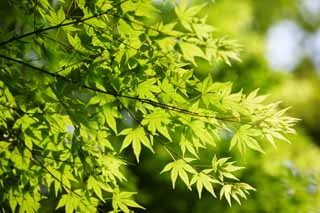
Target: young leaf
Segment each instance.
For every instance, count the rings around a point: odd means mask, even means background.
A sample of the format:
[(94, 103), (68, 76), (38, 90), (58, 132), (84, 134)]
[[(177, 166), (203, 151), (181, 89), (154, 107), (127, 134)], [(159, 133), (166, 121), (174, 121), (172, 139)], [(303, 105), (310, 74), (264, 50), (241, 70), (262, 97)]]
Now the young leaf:
[(170, 141), (172, 141), (172, 139), (168, 131), (167, 125), (168, 125), (170, 121), (169, 116), (170, 115), (163, 110), (157, 109), (159, 110), (156, 110), (150, 114), (146, 115), (144, 119), (142, 120), (141, 124), (144, 125), (148, 125), (148, 130), (154, 133), (157, 131), (167, 138)]
[(136, 194), (136, 192), (132, 192), (120, 191), (117, 187), (115, 190), (114, 188), (112, 199), (112, 206), (115, 212), (116, 211), (121, 210), (125, 213), (129, 213), (131, 212), (129, 208), (128, 207), (144, 209), (146, 209), (140, 205), (132, 199), (132, 196)]
[(193, 160), (187, 159), (180, 159), (167, 164), (161, 172), (162, 173), (167, 172), (171, 170), (171, 178), (173, 189), (175, 188), (175, 184), (178, 176), (180, 177), (182, 181), (186, 184), (189, 189), (191, 190), (188, 173), (195, 174), (198, 172), (188, 163), (192, 161)]
[(122, 145), (120, 149), (120, 152), (126, 148), (131, 144), (132, 144), (132, 146), (137, 162), (139, 162), (139, 160), (141, 149), (141, 144), (142, 144), (147, 147), (150, 151), (154, 152), (154, 151), (150, 142), (143, 128), (141, 127), (137, 127), (139, 128), (133, 129), (131, 128), (123, 130), (120, 134), (121, 135), (126, 135), (123, 142), (122, 141)]
[(202, 172), (195, 174), (191, 180), (190, 185), (192, 185), (195, 183), (196, 183), (196, 187), (198, 192), (199, 198), (200, 199), (201, 199), (201, 195), (203, 187), (209, 192), (211, 193), (213, 197), (217, 197), (216, 196), (213, 189), (213, 183), (220, 183), (220, 182), (216, 180), (209, 176), (210, 175), (205, 174), (205, 170), (204, 172)]
[(117, 134), (117, 127), (115, 118), (115, 114), (114, 110), (109, 106), (111, 105), (104, 105), (103, 108), (103, 113), (105, 117), (107, 123), (112, 130)]
[(246, 124), (242, 126), (238, 129), (238, 130), (234, 135), (231, 141), (230, 146), (230, 150), (235, 146), (237, 146), (241, 153), (242, 155), (244, 152), (246, 147), (253, 149), (262, 153), (264, 153), (260, 145), (254, 137), (261, 135), (261, 133), (259, 130), (255, 129), (253, 129), (250, 125), (246, 125)]
[(229, 205), (231, 206), (231, 197), (232, 191), (231, 193), (232, 187), (232, 186), (233, 185), (227, 184), (223, 186), (220, 191), (220, 198), (221, 200), (223, 196), (225, 197)]
[(192, 62), (192, 64), (196, 65), (195, 58), (196, 57), (200, 57), (205, 58), (205, 56), (202, 50), (196, 45), (189, 42), (180, 41), (179, 44), (180, 47), (183, 54), (183, 57), (188, 61)]

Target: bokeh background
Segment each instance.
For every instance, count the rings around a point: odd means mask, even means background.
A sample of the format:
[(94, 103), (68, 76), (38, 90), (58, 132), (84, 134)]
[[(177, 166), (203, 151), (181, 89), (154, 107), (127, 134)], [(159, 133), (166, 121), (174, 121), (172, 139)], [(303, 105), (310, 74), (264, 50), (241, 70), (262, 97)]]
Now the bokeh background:
[[(233, 82), (234, 92), (242, 89), (246, 93), (260, 87), (260, 93), (269, 94), (269, 102), (282, 100), (281, 107), (291, 106), (290, 115), (301, 119), (297, 127), (297, 135), (290, 138), (292, 144), (277, 142), (277, 149), (264, 143), (265, 155), (248, 150), (242, 157), (236, 150), (232, 152), (233, 159), (246, 168), (238, 174), (241, 179), (255, 187), (257, 191), (251, 193), (247, 200), (243, 200), (241, 205), (234, 203), (230, 208), (225, 200), (214, 199), (209, 193), (203, 191), (203, 198), (199, 200), (196, 190), (190, 191), (179, 181), (174, 191), (172, 188), (169, 175), (158, 175), (164, 165), (170, 161), (169, 156), (159, 147), (156, 156), (147, 151), (142, 154), (140, 165), (130, 165), (128, 187), (139, 192), (137, 199), (148, 210), (140, 212), (161, 213), (244, 213), (248, 212), (267, 213), (320, 213), (320, 0), (214, 0), (189, 0), (190, 4), (208, 3), (202, 13), (207, 15), (207, 21), (216, 28), (215, 35), (225, 35), (229, 38), (236, 40), (242, 47), (241, 56), (242, 62), (233, 61), (232, 66), (218, 63), (212, 66), (199, 60), (196, 72), (199, 76), (211, 73), (216, 81)], [(159, 8), (161, 17), (152, 17), (156, 19), (173, 19), (174, 12), (169, 0), (154, 0), (154, 4)], [(208, 161), (212, 151), (222, 157), (228, 152), (228, 134), (217, 148), (208, 150)], [(6, 14), (14, 14), (6, 6), (7, 1), (0, 0), (0, 10)], [(0, 25), (9, 23), (15, 16), (5, 15), (0, 19)], [(35, 56), (29, 55), (30, 59)]]
[[(165, 175), (158, 175), (163, 165), (169, 160), (166, 154), (155, 157), (147, 152), (143, 154), (143, 159), (140, 165), (132, 167), (135, 186), (130, 187), (139, 191), (138, 199), (147, 208), (147, 212), (158, 213), (168, 212), (181, 213), (233, 212), (312, 213), (320, 212), (320, 45), (320, 0), (222, 0), (210, 1), (190, 0), (189, 4), (208, 3), (202, 14), (208, 14), (208, 20), (216, 29), (216, 35), (226, 35), (230, 38), (235, 39), (242, 47), (241, 57), (242, 62), (234, 62), (232, 66), (217, 64), (211, 66), (200, 61), (196, 71), (199, 76), (211, 73), (216, 81), (233, 81), (234, 91), (242, 89), (246, 93), (260, 87), (260, 93), (270, 93), (269, 101), (282, 101), (281, 107), (293, 106), (289, 111), (290, 115), (301, 119), (297, 127), (297, 136), (291, 137), (292, 145), (280, 141), (276, 149), (270, 145), (265, 144), (266, 155), (248, 151), (243, 157), (235, 150), (232, 158), (247, 168), (239, 174), (242, 180), (254, 186), (258, 190), (252, 193), (247, 200), (243, 201), (241, 206), (235, 203), (230, 208), (226, 201), (214, 199), (207, 192), (200, 201), (195, 191), (190, 192), (182, 184), (172, 191), (169, 177)], [(164, 0), (153, 1), (162, 12), (161, 18), (171, 19), (173, 12), (169, 2)], [(208, 150), (208, 152), (216, 152), (221, 156), (228, 151), (228, 135), (224, 141), (220, 141), (219, 149)]]

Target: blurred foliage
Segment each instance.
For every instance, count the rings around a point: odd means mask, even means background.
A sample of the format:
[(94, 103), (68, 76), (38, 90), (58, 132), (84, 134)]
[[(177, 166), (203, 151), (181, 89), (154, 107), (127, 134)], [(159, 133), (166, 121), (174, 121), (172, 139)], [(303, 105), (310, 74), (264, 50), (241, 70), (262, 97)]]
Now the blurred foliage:
[(307, 129), (305, 130), (316, 137), (312, 140), (320, 144), (319, 138), (320, 128), (319, 121), (320, 115), (317, 109), (320, 103), (320, 79), (316, 69), (309, 59), (305, 58), (297, 68), (292, 73), (272, 72), (264, 56), (266, 51), (265, 43), (266, 34), (269, 28), (274, 24), (282, 20), (286, 20), (290, 19), (296, 22), (307, 32), (313, 32), (317, 30), (319, 26), (319, 22), (309, 22), (303, 18), (303, 14), (300, 7), (302, 0), (289, 0), (273, 1), (263, 0), (259, 1), (249, 0), (242, 1), (222, 0), (218, 0), (207, 9), (209, 16), (208, 22), (216, 26), (218, 32), (226, 32), (231, 38), (236, 38), (243, 47), (241, 58), (243, 62), (234, 64), (232, 66), (220, 65), (213, 67), (209, 67), (205, 65), (199, 67), (198, 72), (202, 73), (210, 71), (214, 74), (216, 80), (229, 81), (233, 81), (235, 90), (243, 88), (246, 92), (258, 87), (264, 92), (271, 91), (273, 100), (282, 100), (284, 106), (293, 106), (292, 112), (298, 117), (302, 119), (302, 123)]
[[(167, 186), (168, 180), (151, 171), (158, 165), (157, 160), (151, 158), (143, 163), (141, 168), (135, 171), (136, 175), (139, 176), (138, 187), (140, 186), (141, 202), (146, 203), (146, 208), (151, 212), (190, 212), (194, 213), (211, 212), (279, 212), (283, 213), (290, 212), (316, 212), (320, 207), (319, 201), (320, 197), (319, 185), (320, 181), (320, 168), (319, 161), (320, 151), (314, 144), (310, 143), (311, 139), (300, 130), (300, 135), (292, 138), (295, 144), (279, 143), (278, 149), (275, 149), (271, 146), (265, 146), (266, 154), (262, 155), (249, 151), (243, 157), (238, 153), (234, 153), (234, 158), (241, 162), (241, 164), (246, 165), (246, 169), (239, 174), (241, 178), (246, 180), (257, 187), (257, 192), (253, 193), (242, 205), (235, 205), (228, 207), (226, 202), (212, 200), (209, 193), (204, 194), (202, 199), (198, 200), (196, 196), (196, 192), (190, 193), (186, 193), (180, 184), (177, 188), (174, 192)], [(223, 155), (227, 152), (227, 144), (219, 150), (214, 149), (210, 150)], [(160, 186), (158, 191), (152, 190), (154, 185)], [(227, 143), (227, 140), (220, 143)], [(175, 199), (175, 202), (168, 202)]]
[[(156, 178), (154, 174), (150, 172), (157, 163), (151, 159), (144, 164), (142, 169), (136, 171), (137, 176), (144, 177), (139, 182), (148, 183), (151, 187), (140, 187), (150, 212), (241, 212), (300, 212), (305, 213), (318, 212), (320, 208), (320, 154), (319, 146), (320, 142), (319, 108), (320, 98), (319, 77), (312, 63), (306, 58), (292, 73), (276, 72), (272, 71), (265, 58), (265, 37), (268, 30), (273, 24), (279, 21), (289, 19), (294, 20), (307, 31), (312, 32), (317, 30), (319, 23), (311, 23), (303, 19), (299, 6), (302, 1), (282, 0), (263, 0), (259, 1), (253, 0), (234, 1), (230, 0), (217, 0), (206, 8), (208, 15), (208, 22), (215, 26), (215, 33), (227, 35), (232, 38), (236, 38), (243, 47), (241, 55), (242, 61), (231, 66), (221, 64), (209, 65), (200, 60), (197, 69), (198, 75), (203, 75), (207, 72), (211, 72), (217, 81), (232, 81), (234, 90), (238, 92), (241, 88), (246, 92), (251, 91), (255, 88), (260, 88), (264, 93), (269, 91), (271, 100), (282, 100), (282, 106), (292, 106), (291, 113), (295, 116), (301, 118), (299, 135), (291, 138), (292, 144), (281, 143), (277, 150), (270, 146), (266, 146), (266, 155), (262, 155), (252, 152), (247, 152), (244, 159), (237, 152), (233, 152), (234, 157), (247, 167), (241, 174), (241, 177), (254, 185), (258, 189), (243, 205), (227, 208), (227, 203), (212, 201), (208, 194), (200, 200), (196, 200), (196, 193), (186, 194), (182, 188), (172, 192), (164, 183), (169, 180)], [(211, 150), (223, 156), (228, 148), (227, 144), (219, 150)], [(150, 189), (155, 183), (164, 189), (156, 192)], [(166, 202), (175, 199), (177, 203)], [(158, 200), (163, 201), (160, 205), (156, 204)], [(206, 2), (198, 0), (195, 2)]]
[(302, 119), (301, 123), (301, 127), (312, 136), (313, 136), (312, 141), (320, 146), (320, 128), (319, 123), (320, 113), (319, 109), (320, 101), (320, 97), (319, 93), (320, 89), (320, 80), (316, 76), (313, 78), (302, 78), (298, 76), (288, 76), (282, 83), (273, 87), (271, 91), (276, 99), (282, 100), (284, 105), (289, 105), (293, 107), (292, 113), (296, 116), (298, 116)]

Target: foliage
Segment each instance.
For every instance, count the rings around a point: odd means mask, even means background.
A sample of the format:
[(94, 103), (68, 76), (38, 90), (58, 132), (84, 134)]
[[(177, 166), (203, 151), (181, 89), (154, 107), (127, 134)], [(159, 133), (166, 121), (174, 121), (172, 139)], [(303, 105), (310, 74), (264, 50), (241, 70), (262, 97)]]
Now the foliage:
[(35, 0), (31, 1), (10, 1), (8, 7), (18, 15), (15, 20), (8, 20), (0, 35), (0, 77), (0, 132), (1, 177), (0, 184), (0, 202), (3, 210), (25, 212), (40, 211), (45, 200), (56, 200), (55, 209), (64, 208), (66, 212), (92, 212), (97, 211), (130, 212), (132, 208), (144, 208), (134, 200), (135, 192), (131, 192), (124, 182), (129, 179), (127, 170), (132, 154), (125, 149), (131, 147), (137, 162), (144, 157), (140, 154), (145, 147), (156, 154), (154, 147), (159, 144), (172, 159), (167, 163), (161, 173), (170, 172), (173, 189), (178, 178), (191, 190), (194, 185), (200, 198), (204, 188), (215, 197), (215, 191), (220, 191), (220, 200), (223, 196), (231, 206), (231, 198), (240, 203), (240, 198), (246, 198), (246, 193), (254, 188), (238, 179), (236, 171), (242, 169), (227, 157), (218, 157), (211, 152), (211, 164), (204, 168), (196, 165), (203, 164), (202, 152), (212, 146), (219, 146), (220, 137), (226, 134), (234, 135), (230, 141), (230, 149), (237, 146), (243, 155), (247, 148), (262, 151), (259, 141), (265, 138), (273, 145), (275, 139), (287, 140), (283, 134), (294, 133), (292, 127), (297, 120), (284, 115), (286, 109), (278, 111), (278, 103), (266, 103), (256, 90), (247, 95), (241, 91), (233, 92), (231, 83), (215, 82), (211, 75), (199, 76), (194, 72), (199, 60), (204, 60), (211, 64), (239, 61), (239, 47), (234, 41), (215, 35), (213, 27), (206, 24), (206, 18), (198, 14), (206, 5), (189, 5), (183, 0), (179, 4), (171, 3), (177, 21), (149, 20), (151, 16), (161, 16), (162, 11), (146, 0), (134, 1), (130, 0), (114, 1), (103, 0), (89, 1), (82, 0), (60, 1)]
[(319, 161), (319, 151), (318, 147), (311, 143), (309, 138), (304, 135), (299, 129), (299, 135), (291, 139), (295, 141), (294, 145), (283, 143), (279, 144), (277, 150), (270, 147), (264, 149), (267, 154), (263, 155), (252, 152), (248, 153), (244, 156), (234, 156), (235, 160), (241, 159), (248, 162), (246, 168), (241, 174), (241, 179), (245, 180), (256, 186), (257, 191), (250, 196), (250, 198), (241, 205), (234, 205), (230, 208), (226, 208), (223, 202), (218, 202), (207, 199), (202, 199), (192, 206), (192, 212), (202, 213), (207, 211), (212, 212), (225, 212), (229, 213), (242, 212), (293, 212), (297, 210), (304, 212), (316, 212), (319, 208), (319, 198), (320, 200), (319, 185), (320, 181), (318, 159)]

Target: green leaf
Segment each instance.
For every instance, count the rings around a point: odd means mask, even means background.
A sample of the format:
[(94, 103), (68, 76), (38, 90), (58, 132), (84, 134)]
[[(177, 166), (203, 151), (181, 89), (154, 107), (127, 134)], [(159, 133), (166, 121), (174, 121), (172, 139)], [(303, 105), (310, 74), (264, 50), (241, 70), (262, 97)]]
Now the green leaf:
[(227, 184), (223, 186), (220, 191), (220, 198), (221, 200), (223, 196), (225, 197), (229, 205), (231, 206), (231, 195), (232, 185), (228, 184)]
[(112, 2), (108, 0), (97, 0), (95, 3), (96, 8), (100, 11), (104, 12), (110, 9), (111, 7), (112, 9)]
[(156, 94), (160, 92), (161, 91), (159, 87), (156, 85), (155, 84), (157, 81), (157, 79), (153, 78), (151, 79), (149, 79), (143, 82), (138, 85), (137, 90), (136, 89), (139, 98), (150, 98), (148, 99), (154, 100), (156, 99), (154, 94)]
[(4, 141), (0, 141), (0, 153), (6, 151), (11, 144), (11, 143)]
[(205, 58), (205, 56), (203, 52), (199, 46), (191, 43), (189, 42), (180, 41), (179, 44), (180, 47), (184, 58), (188, 61), (192, 62), (196, 66), (195, 57), (200, 57)]
[(222, 158), (218, 159), (215, 154), (211, 162), (212, 170), (218, 177), (220, 181), (224, 181), (224, 178), (230, 178), (228, 179), (238, 180), (238, 178), (234, 175), (232, 173), (239, 170), (243, 169), (243, 167), (241, 167), (233, 165), (235, 162), (229, 161), (230, 158)]
[(163, 110), (157, 109), (159, 110), (156, 110), (150, 114), (146, 115), (144, 119), (142, 120), (141, 124), (144, 125), (148, 125), (148, 130), (154, 133), (157, 131), (167, 138), (170, 141), (172, 141), (172, 139), (168, 131), (167, 125), (168, 125), (170, 121), (169, 116), (170, 115)]
[(112, 202), (112, 206), (114, 210), (115, 211), (119, 210), (119, 209), (126, 213), (127, 213), (131, 212), (128, 207), (138, 208), (145, 209), (145, 208), (140, 205), (132, 199), (132, 196), (136, 194), (135, 192), (130, 192), (120, 191), (117, 187), (113, 192)]
[(105, 117), (107, 123), (112, 130), (117, 134), (117, 127), (115, 117), (115, 113), (113, 109), (112, 109), (110, 105), (104, 105), (103, 108), (103, 113)]
[(65, 14), (63, 8), (64, 7), (60, 7), (60, 8), (57, 13), (57, 18), (58, 22), (63, 23), (61, 22), (65, 21)]
[(199, 173), (194, 175), (192, 179), (191, 180), (190, 185), (196, 183), (196, 187), (198, 192), (199, 198), (200, 199), (201, 199), (201, 195), (203, 187), (209, 192), (213, 195), (212, 196), (216, 197), (216, 196), (213, 189), (213, 183), (220, 183), (220, 182), (214, 179), (208, 175), (203, 172), (201, 172)]
[(84, 46), (83, 46), (79, 37), (78, 34), (75, 34), (73, 38), (70, 34), (67, 34), (67, 37), (70, 44), (75, 50), (86, 53), (88, 52)]
[(28, 148), (32, 150), (33, 146), (33, 143), (31, 138), (29, 137), (28, 136), (25, 140), (25, 144)]
[(94, 177), (90, 176), (88, 180), (88, 189), (93, 189), (94, 193), (97, 195), (100, 200), (104, 201), (104, 199), (102, 195), (101, 187), (100, 187), (99, 183)]
[(195, 174), (197, 173), (195, 169), (189, 164), (190, 160), (186, 159), (181, 159), (170, 163), (165, 166), (161, 173), (167, 172), (171, 170), (171, 178), (173, 189), (175, 188), (175, 184), (178, 176), (180, 177), (182, 181), (186, 184), (189, 189), (191, 190), (188, 173)]
[(185, 155), (186, 150), (189, 152), (198, 159), (199, 159), (199, 156), (196, 149), (195, 150), (195, 145), (188, 140), (186, 138), (182, 133), (180, 140), (180, 143), (179, 144), (181, 148), (183, 156)]
[(65, 14), (63, 8), (64, 7), (60, 7), (58, 11), (56, 13), (51, 7), (50, 9), (52, 10), (49, 10), (49, 14), (46, 14), (46, 17), (52, 25), (58, 25), (64, 22), (65, 20)]
[(192, 20), (206, 5), (207, 4), (198, 5), (188, 8), (187, 7), (187, 1), (185, 0), (181, 0), (180, 5), (180, 6), (175, 8), (175, 12), (179, 20), (184, 28), (190, 31), (192, 30), (191, 27)]
[(77, 210), (79, 206), (83, 205), (80, 200), (80, 198), (75, 195), (75, 193), (79, 193), (79, 191), (74, 191), (76, 192), (71, 192), (67, 194), (63, 194), (56, 208), (57, 209), (61, 207), (65, 206), (65, 212), (68, 213), (72, 213)]
[(79, 8), (83, 10), (85, 7), (86, 1), (84, 0), (76, 0), (76, 2)]
[(250, 126), (252, 125), (248, 125), (244, 124), (246, 125), (242, 125), (234, 135), (231, 141), (230, 146), (230, 150), (235, 146), (237, 146), (242, 154), (244, 153), (246, 147), (253, 149), (262, 153), (264, 153), (260, 145), (256, 140), (254, 137), (260, 136), (261, 134), (260, 130), (254, 129)]
[(147, 147), (150, 151), (154, 152), (154, 151), (150, 142), (143, 128), (141, 127), (137, 127), (139, 128), (133, 129), (131, 128), (123, 130), (120, 134), (121, 135), (126, 135), (125, 139), (124, 140), (120, 149), (120, 152), (126, 148), (131, 144), (136, 158), (137, 162), (139, 162), (139, 160), (141, 149), (141, 144), (142, 144)]
[(179, 94), (172, 84), (171, 84), (167, 78), (164, 78), (161, 84), (161, 89), (164, 93), (165, 91), (166, 97), (167, 99), (172, 100), (179, 103), (186, 103), (186, 101), (183, 96)]
[(216, 145), (215, 141), (212, 135), (206, 129), (204, 122), (202, 122), (198, 120), (197, 120), (189, 123), (189, 125), (195, 135), (202, 141), (207, 144), (209, 144), (213, 146), (217, 146)]
[(113, 145), (111, 143), (108, 139), (107, 137), (110, 135), (105, 131), (99, 131), (95, 134), (97, 134), (96, 137), (97, 141), (99, 144), (100, 145), (106, 147), (111, 150), (113, 151), (114, 149)]

